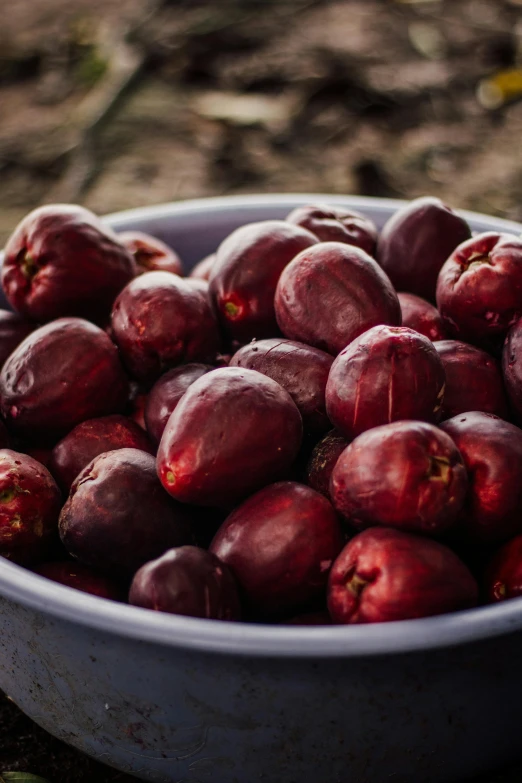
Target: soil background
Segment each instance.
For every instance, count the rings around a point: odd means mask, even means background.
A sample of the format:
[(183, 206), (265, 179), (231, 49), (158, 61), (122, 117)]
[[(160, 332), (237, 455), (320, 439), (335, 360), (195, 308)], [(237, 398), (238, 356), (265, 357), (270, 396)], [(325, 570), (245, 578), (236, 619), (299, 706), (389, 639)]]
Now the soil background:
[[(62, 200), (81, 203), (101, 214), (136, 206), (210, 195), (300, 191), (411, 198), (428, 193), (442, 197), (449, 205), (522, 220), (522, 0), (170, 0), (0, 0), (0, 247), (25, 212), (42, 203)], [(96, 764), (49, 736), (0, 696), (0, 771), (19, 770), (46, 776), (51, 783), (128, 783), (134, 779)], [(475, 783), (520, 783), (521, 766)]]

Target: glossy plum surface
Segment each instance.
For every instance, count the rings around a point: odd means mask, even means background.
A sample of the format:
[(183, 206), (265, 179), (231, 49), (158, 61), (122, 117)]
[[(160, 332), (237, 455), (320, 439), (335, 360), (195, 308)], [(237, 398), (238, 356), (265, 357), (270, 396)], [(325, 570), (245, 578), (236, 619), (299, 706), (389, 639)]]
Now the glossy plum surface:
[(296, 225), (302, 226), (310, 231), (322, 241), (336, 241), (359, 247), (370, 255), (374, 257), (378, 233), (374, 222), (359, 212), (341, 207), (325, 205), (309, 205), (293, 209), (285, 220)]
[(158, 379), (150, 391), (146, 403), (144, 413), (147, 431), (157, 444), (160, 440), (167, 422), (180, 399), (191, 384), (206, 373), (214, 369), (212, 366), (199, 363), (184, 364), (165, 373)]
[(137, 267), (138, 275), (150, 271), (164, 271), (183, 276), (183, 268), (181, 260), (175, 251), (159, 239), (141, 231), (128, 231), (118, 234), (118, 239), (133, 257)]
[(422, 298), (411, 293), (405, 292), (399, 292), (397, 295), (400, 303), (402, 316), (402, 326), (409, 327), (422, 334), (432, 341), (442, 340), (446, 339), (447, 334), (440, 314), (434, 305)]

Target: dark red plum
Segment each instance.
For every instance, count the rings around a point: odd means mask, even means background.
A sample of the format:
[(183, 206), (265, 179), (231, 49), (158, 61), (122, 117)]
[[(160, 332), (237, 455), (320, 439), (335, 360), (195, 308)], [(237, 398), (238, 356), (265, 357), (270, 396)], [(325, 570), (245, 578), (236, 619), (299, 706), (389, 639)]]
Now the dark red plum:
[(202, 361), (211, 361), (220, 350), (220, 339), (217, 324), (212, 314), (208, 298), (203, 292), (186, 280), (165, 272), (148, 272), (134, 279), (121, 293), (114, 304), (112, 315), (112, 327), (114, 338), (120, 350), (124, 362), (131, 374), (140, 381), (151, 384), (165, 371), (180, 364)]
[(43, 564), (34, 569), (34, 572), (60, 584), (103, 598), (119, 601), (123, 598), (122, 588), (115, 582), (85, 566), (77, 562), (63, 561), (56, 561)]
[(520, 423), (522, 423), (522, 319), (519, 319), (513, 327), (509, 331), (503, 347), (502, 358), (502, 368), (504, 381), (509, 400), (516, 419)]
[(471, 232), (467, 222), (448, 207), (438, 198), (430, 197), (423, 197), (414, 200), (398, 210), (387, 222), (381, 232), (377, 247), (377, 259), (397, 290), (410, 292), (434, 302), (438, 274), (443, 265), (457, 246), (471, 237)]
[(325, 403), (325, 389), (333, 358), (328, 354), (305, 344), (279, 338), (272, 338), (253, 342), (243, 347), (231, 358), (230, 365), (256, 370), (278, 382), (292, 397), (302, 416), (305, 429), (319, 434), (328, 430), (331, 426), (326, 414)]
[(129, 602), (134, 605), (158, 611), (193, 617), (217, 620), (234, 621), (241, 619), (241, 608), (235, 579), (227, 566), (211, 553), (194, 546), (185, 546), (171, 549), (159, 558), (142, 566), (134, 577), (129, 594)]
[(229, 336), (244, 343), (254, 338), (274, 337), (279, 333), (274, 311), (274, 295), (281, 272), (302, 250), (318, 243), (318, 239), (307, 230), (284, 221), (271, 220), (248, 224), (236, 229), (219, 246), (209, 279), (211, 295), (220, 321)]
[(162, 241), (146, 233), (139, 231), (127, 231), (119, 234), (118, 239), (133, 257), (137, 267), (138, 275), (150, 271), (164, 271), (183, 276), (183, 268), (181, 260), (175, 251)]
[(106, 318), (118, 293), (136, 275), (136, 266), (133, 259), (114, 232), (90, 211), (80, 206), (65, 204), (53, 204), (37, 208), (24, 217), (7, 242), (1, 275), (2, 285), (7, 298), (13, 309), (29, 319), (46, 322), (63, 316), (77, 316), (100, 322)]
[(446, 419), (468, 411), (480, 411), (492, 413), (504, 419), (510, 418), (500, 365), (489, 353), (469, 344), (452, 340), (443, 340), (433, 343), (444, 365), (446, 380), (444, 397), (440, 414), (440, 419)]
[(488, 232), (474, 237), (458, 246), (441, 269), (437, 284), (437, 305), (450, 336), (479, 345), (492, 338), (503, 337), (511, 326), (522, 316), (522, 240), (513, 235)]
[(189, 278), (200, 279), (208, 281), (216, 258), (216, 253), (212, 253), (204, 258), (196, 264), (193, 268), (190, 273)]
[(440, 426), (454, 441), (461, 454), (468, 473), (469, 483), (468, 495), (463, 514), (462, 532), (470, 541), (499, 542), (522, 532), (522, 483), (520, 479), (522, 472), (522, 429), (491, 414), (480, 412), (469, 412), (447, 420)]
[(328, 590), (328, 608), (334, 623), (343, 624), (397, 621), (431, 616), (471, 608), (478, 604), (478, 585), (465, 564), (447, 547), (433, 540), (389, 528), (371, 528), (355, 536), (344, 548), (334, 563), (330, 572)]
[(103, 453), (123, 448), (138, 449), (154, 455), (155, 450), (149, 438), (142, 428), (128, 417), (117, 415), (108, 416), (84, 421), (71, 430), (54, 448), (48, 466), (51, 473), (63, 491), (67, 494), (76, 477), (93, 459)]
[(131, 397), (130, 402), (130, 408), (127, 412), (129, 418), (133, 420), (141, 429), (146, 430), (145, 415), (145, 410), (148, 398), (148, 393), (138, 389)]
[(0, 555), (19, 564), (29, 565), (46, 557), (51, 544), (57, 533), (57, 525), (61, 504), (61, 494), (52, 476), (45, 467), (30, 456), (7, 449), (0, 449)]
[(6, 310), (0, 310), (0, 369), (9, 356), (25, 337), (27, 337), (35, 328), (35, 324), (16, 313)]
[(71, 488), (69, 496), (60, 514), (59, 523), (60, 538), (67, 551), (82, 563), (113, 578), (130, 577), (145, 563), (161, 555), (170, 548), (192, 543), (190, 519), (184, 507), (172, 500), (162, 487), (157, 477), (154, 456), (136, 449), (125, 448), (104, 453), (97, 457), (78, 475)]
[(443, 340), (447, 337), (441, 316), (437, 309), (428, 301), (408, 292), (399, 292), (397, 295), (400, 303), (402, 315), (402, 326), (411, 328), (425, 336), (433, 342)]
[(5, 363), (0, 374), (0, 406), (9, 430), (32, 441), (56, 440), (84, 420), (123, 411), (128, 401), (129, 384), (119, 359), (117, 349), (104, 331), (88, 321), (77, 318), (61, 318), (37, 329), (22, 341)]
[(302, 419), (290, 395), (275, 381), (255, 371), (227, 366), (205, 374), (188, 388), (168, 420), (160, 444), (157, 458), (158, 474), (165, 489), (179, 501), (207, 506), (230, 507), (261, 487), (284, 476), (291, 466), (300, 448), (302, 437)]
[(307, 486), (293, 482), (280, 482), (266, 487), (249, 498), (230, 514), (218, 531), (209, 549), (231, 568), (237, 580), (246, 605), (255, 613), (266, 616), (282, 614), (297, 610), (323, 595), (326, 587), (330, 566), (341, 550), (343, 543), (341, 528), (333, 507), (324, 497)]
[(522, 535), (518, 535), (507, 543), (495, 554), (486, 571), (485, 578), (485, 588), (487, 600), (492, 603), (522, 596)]
[(336, 355), (358, 336), (376, 324), (401, 324), (400, 304), (389, 280), (375, 261), (368, 254), (356, 247), (336, 242), (324, 242), (301, 252), (282, 272), (275, 295), (275, 310), (279, 326), (286, 337), (308, 344), (332, 354)]
[(356, 339), (341, 352), (332, 365), (326, 389), (326, 409), (331, 422), (346, 437), (350, 439), (373, 427), (404, 419), (433, 421), (439, 413), (444, 393), (445, 374), (442, 362), (434, 346), (426, 337), (406, 327), (375, 326)]
[(331, 241), (340, 242), (359, 247), (370, 255), (374, 257), (378, 233), (375, 224), (368, 218), (356, 211), (343, 207), (318, 204), (320, 205), (309, 205), (295, 208), (285, 219), (289, 222), (309, 230), (322, 241)]
[(325, 435), (314, 447), (311, 453), (305, 472), (305, 482), (315, 490), (330, 499), (330, 477), (337, 461), (341, 454), (350, 442), (340, 433), (334, 429)]
[(145, 408), (145, 422), (147, 430), (156, 443), (160, 441), (168, 419), (181, 398), (192, 383), (214, 368), (210, 365), (191, 363), (173, 369), (161, 376), (152, 388), (148, 396)]
[(455, 525), (464, 502), (468, 485), (466, 471), (460, 453), (451, 438), (435, 426), (424, 422), (400, 421), (369, 430), (358, 436), (341, 454), (331, 474), (330, 495), (334, 507), (357, 529), (379, 525), (427, 535), (437, 535)]

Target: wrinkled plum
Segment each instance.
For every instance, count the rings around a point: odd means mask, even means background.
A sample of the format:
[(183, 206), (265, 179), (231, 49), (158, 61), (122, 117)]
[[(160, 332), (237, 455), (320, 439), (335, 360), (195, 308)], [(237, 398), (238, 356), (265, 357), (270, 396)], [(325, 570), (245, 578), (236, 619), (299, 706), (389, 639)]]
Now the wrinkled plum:
[(497, 361), (487, 352), (463, 342), (451, 340), (444, 340), (433, 343), (443, 363), (446, 379), (444, 394), (440, 415), (440, 419), (446, 419), (468, 411), (480, 411), (492, 413), (505, 419), (509, 416), (508, 405), (500, 367)]
[(139, 425), (127, 417), (118, 414), (109, 416), (87, 420), (79, 424), (54, 446), (49, 463), (49, 470), (63, 491), (67, 494), (73, 482), (80, 472), (96, 457), (105, 452), (112, 451), (123, 448), (138, 449), (154, 455), (154, 448), (147, 435)]
[(485, 590), (487, 600), (492, 603), (522, 596), (522, 535), (518, 535), (503, 546), (494, 556), (486, 570), (485, 579)]
[(45, 558), (52, 541), (56, 537), (58, 517), (61, 505), (61, 494), (52, 476), (45, 467), (30, 456), (7, 449), (0, 449), (0, 555), (15, 562), (26, 565)]
[(423, 197), (414, 200), (398, 210), (387, 222), (381, 232), (377, 247), (377, 259), (397, 290), (410, 292), (434, 302), (437, 279), (440, 269), (457, 246), (471, 237), (471, 231), (466, 221), (441, 202), (437, 197)]
[(157, 457), (158, 471), (162, 484), (171, 495), (182, 502), (221, 507), (233, 505), (255, 490), (282, 477), (292, 464), (300, 448), (302, 436), (302, 421), (301, 416), (290, 395), (276, 382), (256, 371), (234, 367), (227, 367), (215, 370), (202, 376), (189, 387), (168, 420), (160, 444)]
[(447, 336), (440, 313), (430, 302), (415, 295), (407, 292), (399, 292), (397, 295), (400, 303), (402, 316), (402, 326), (409, 327), (422, 334), (432, 341), (437, 341), (444, 340)]
[(192, 542), (189, 518), (185, 509), (170, 498), (161, 485), (157, 477), (154, 456), (136, 449), (126, 448), (100, 454), (76, 477), (59, 518), (59, 531), (61, 540), (68, 552), (82, 563), (114, 578), (131, 576), (145, 563), (159, 556), (172, 547), (181, 546)]
[(359, 247), (370, 255), (374, 257), (378, 233), (375, 224), (368, 218), (356, 211), (343, 207), (327, 205), (309, 205), (295, 208), (286, 218), (288, 222), (301, 226), (309, 230), (322, 241), (336, 241)]
[(0, 406), (9, 430), (33, 441), (55, 439), (60, 437), (84, 420), (123, 411), (128, 399), (129, 387), (128, 380), (121, 365), (116, 348), (104, 331), (88, 321), (77, 318), (61, 318), (37, 329), (22, 341), (5, 363), (0, 374)]
[(264, 488), (249, 498), (231, 513), (220, 528), (210, 546), (210, 551), (217, 555), (234, 573), (246, 605), (254, 612), (261, 615), (278, 615), (297, 610), (324, 594), (331, 564), (342, 549), (343, 539), (338, 519), (332, 506), (324, 497), (307, 486), (293, 482), (280, 482)]
[(272, 220), (244, 225), (230, 234), (219, 246), (210, 276), (210, 290), (218, 316), (228, 335), (244, 343), (252, 339), (276, 336), (279, 332), (274, 313), (274, 295), (281, 272), (302, 250), (318, 243), (317, 237), (305, 229), (283, 221)]
[(253, 342), (241, 348), (231, 359), (230, 366), (243, 367), (257, 371), (273, 379), (288, 391), (300, 411), (305, 429), (319, 433), (327, 431), (331, 426), (326, 414), (325, 403), (325, 389), (333, 358), (328, 354), (305, 344), (279, 338), (272, 338)]
[(0, 369), (9, 356), (25, 337), (27, 337), (35, 328), (35, 324), (16, 313), (6, 310), (0, 310)]
[(355, 536), (344, 548), (331, 569), (328, 588), (328, 608), (334, 622), (340, 624), (384, 622), (431, 616), (471, 608), (478, 603), (478, 585), (465, 564), (447, 547), (432, 540), (389, 528), (371, 528)]
[(469, 486), (467, 499), (462, 517), (463, 534), (470, 540), (489, 542), (500, 542), (522, 532), (522, 483), (520, 479), (522, 472), (522, 429), (491, 414), (480, 412), (469, 412), (447, 420), (439, 426), (450, 435), (460, 452), (468, 472)]
[(314, 246), (300, 253), (282, 272), (275, 295), (275, 309), (278, 323), (284, 335), (290, 339), (303, 342), (332, 354), (336, 355), (359, 335), (376, 324), (401, 324), (400, 304), (389, 280), (377, 263), (367, 254), (358, 248), (337, 242), (325, 242)]
[(220, 348), (220, 339), (216, 322), (212, 314), (209, 302), (205, 294), (186, 280), (165, 272), (148, 272), (134, 279), (121, 293), (114, 303), (112, 315), (112, 327), (114, 338), (121, 352), (122, 358), (130, 373), (140, 381), (152, 383), (164, 372), (172, 367), (188, 362), (211, 361)]
[(216, 253), (212, 253), (201, 260), (194, 266), (190, 273), (189, 278), (200, 279), (207, 281), (209, 280), (212, 268), (216, 259)]
[(4, 261), (1, 274), (2, 285), (9, 303), (20, 314), (36, 321), (47, 321), (64, 316), (77, 316), (100, 322), (108, 315), (114, 299), (122, 289), (136, 274), (136, 267), (132, 257), (118, 239), (117, 235), (89, 210), (75, 205), (54, 204), (40, 207), (29, 213), (18, 225), (6, 244)]
[(34, 569), (34, 572), (60, 584), (103, 598), (119, 601), (123, 598), (122, 588), (115, 582), (78, 562), (62, 561), (44, 563)]
[(315, 490), (330, 499), (330, 477), (337, 461), (341, 454), (350, 442), (340, 433), (334, 429), (325, 435), (314, 447), (305, 470), (305, 482)]
[(341, 352), (332, 365), (326, 389), (326, 404), (328, 416), (335, 427), (348, 438), (352, 438), (370, 428), (402, 419), (409, 419), (433, 421), (439, 412), (444, 392), (445, 375), (441, 359), (433, 345), (426, 337), (406, 327), (391, 327), (382, 325), (373, 327), (352, 342)]
[(140, 231), (127, 231), (119, 234), (118, 239), (133, 257), (137, 267), (138, 275), (150, 271), (164, 271), (183, 276), (183, 268), (181, 260), (175, 251), (162, 241), (150, 235)]
[(145, 420), (147, 431), (154, 440), (159, 443), (167, 422), (171, 414), (189, 386), (203, 375), (212, 370), (213, 366), (197, 363), (183, 365), (173, 369), (161, 376), (152, 388), (148, 396), (145, 408)]
[(503, 337), (511, 326), (522, 316), (522, 240), (513, 235), (488, 232), (474, 237), (457, 247), (441, 269), (437, 284), (437, 305), (450, 336), (480, 345), (491, 338)]
[(134, 605), (158, 611), (193, 617), (229, 621), (239, 620), (241, 616), (241, 608), (235, 579), (227, 566), (211, 553), (194, 546), (183, 546), (168, 551), (159, 558), (142, 566), (134, 577), (129, 594), (129, 602)]
[(424, 422), (410, 421), (399, 421), (371, 429), (358, 436), (341, 454), (331, 474), (330, 495), (334, 506), (355, 528), (362, 529), (376, 524), (428, 535), (437, 535), (454, 525), (465, 500), (467, 488), (467, 474), (460, 453), (451, 438), (435, 426)]
[(522, 424), (522, 319), (519, 319), (509, 331), (503, 347), (502, 360), (502, 368), (505, 386), (511, 406), (517, 421)]

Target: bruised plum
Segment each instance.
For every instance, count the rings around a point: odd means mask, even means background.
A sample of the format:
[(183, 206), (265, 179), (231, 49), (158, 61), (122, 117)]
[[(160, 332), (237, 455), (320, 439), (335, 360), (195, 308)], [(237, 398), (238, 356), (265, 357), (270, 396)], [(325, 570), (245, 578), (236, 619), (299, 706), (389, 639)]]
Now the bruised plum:
[(340, 433), (334, 429), (328, 433), (314, 446), (305, 470), (305, 482), (315, 490), (330, 499), (330, 477), (337, 461), (341, 454), (350, 442)]
[(61, 504), (61, 494), (52, 476), (45, 467), (30, 456), (7, 449), (0, 449), (0, 555), (15, 562), (26, 565), (45, 558), (51, 544), (57, 533), (57, 525)]
[(135, 448), (154, 455), (154, 448), (146, 434), (141, 427), (129, 418), (121, 415), (113, 415), (85, 421), (79, 424), (64, 437), (53, 449), (49, 463), (49, 469), (61, 488), (67, 493), (78, 474), (96, 457), (105, 452), (112, 451), (123, 448)]
[(211, 553), (194, 546), (184, 546), (168, 551), (159, 558), (142, 566), (134, 577), (129, 594), (129, 602), (134, 605), (158, 611), (194, 617), (218, 620), (232, 621), (239, 620), (241, 616), (241, 608), (235, 579), (227, 566)]
[(435, 541), (389, 528), (371, 528), (355, 536), (344, 548), (334, 563), (330, 572), (328, 588), (328, 608), (334, 623), (342, 624), (384, 622), (425, 617), (471, 608), (478, 603), (478, 585), (465, 564), (447, 547)]
[(397, 290), (410, 292), (431, 301), (435, 300), (435, 292), (439, 271), (450, 255), (459, 244), (470, 238), (471, 232), (467, 222), (435, 197), (423, 197), (414, 200), (400, 209), (387, 221), (382, 230), (377, 244), (377, 259)]
[(216, 257), (216, 253), (212, 253), (201, 260), (194, 266), (190, 273), (189, 278), (197, 279), (201, 279), (208, 282)]
[(370, 255), (374, 257), (378, 233), (375, 224), (368, 218), (356, 211), (344, 207), (324, 205), (310, 205), (295, 208), (285, 219), (291, 223), (302, 226), (310, 231), (322, 241), (336, 241), (359, 247)]
[(9, 356), (25, 337), (27, 337), (35, 328), (35, 324), (16, 313), (6, 310), (0, 310), (0, 369)]
[(446, 419), (467, 411), (478, 411), (489, 412), (505, 419), (509, 416), (507, 400), (500, 367), (497, 361), (487, 352), (463, 342), (451, 340), (444, 340), (433, 343), (444, 365), (446, 380), (440, 418)]
[(454, 525), (465, 500), (467, 488), (467, 474), (460, 453), (451, 438), (435, 426), (424, 422), (410, 421), (399, 421), (371, 429), (358, 436), (341, 454), (331, 474), (330, 495), (334, 507), (355, 527), (359, 529), (375, 525), (380, 525), (428, 535), (437, 535)]
[(60, 584), (103, 598), (115, 600), (121, 600), (123, 596), (122, 588), (115, 582), (78, 562), (65, 561), (46, 562), (34, 569), (34, 572)]
[(522, 532), (522, 483), (520, 479), (522, 472), (522, 429), (489, 413), (469, 412), (449, 419), (440, 426), (454, 441), (462, 456), (469, 478), (469, 489), (462, 516), (462, 533), (469, 540), (488, 542), (500, 542)]
[(233, 505), (255, 490), (283, 476), (292, 464), (300, 448), (302, 436), (302, 418), (289, 393), (273, 380), (255, 371), (236, 367), (227, 367), (215, 370), (202, 376), (189, 387), (168, 420), (160, 444), (157, 457), (158, 473), (164, 487), (171, 495), (182, 502), (221, 507)]
[(489, 602), (497, 602), (522, 596), (522, 535), (518, 535), (507, 543), (495, 554), (486, 571), (485, 578), (485, 585), (486, 597)]
[(15, 311), (35, 321), (47, 321), (64, 316), (78, 316), (101, 322), (108, 316), (114, 299), (122, 289), (136, 274), (136, 267), (133, 259), (114, 232), (89, 210), (76, 205), (54, 204), (37, 208), (24, 217), (7, 242), (1, 275), (2, 285), (8, 300)]
[(402, 315), (402, 326), (409, 327), (422, 334), (432, 341), (440, 341), (445, 339), (447, 335), (439, 312), (431, 303), (424, 299), (413, 294), (405, 292), (399, 292), (397, 295), (400, 303)]
[(139, 567), (173, 547), (191, 543), (190, 520), (184, 508), (171, 499), (162, 487), (157, 477), (154, 456), (137, 449), (125, 448), (104, 453), (97, 457), (78, 475), (71, 488), (70, 495), (61, 512), (59, 520), (59, 531), (61, 540), (68, 552), (82, 563), (114, 578), (132, 576)]
[(304, 228), (292, 225), (285, 221), (272, 220), (248, 224), (236, 229), (219, 246), (210, 276), (210, 290), (218, 316), (228, 335), (242, 342), (255, 338), (273, 337), (279, 333), (274, 312), (274, 295), (281, 272), (302, 250), (318, 242), (317, 238)]
[(249, 498), (231, 513), (220, 528), (210, 546), (210, 551), (217, 555), (234, 573), (246, 605), (255, 613), (262, 615), (279, 615), (305, 607), (314, 599), (324, 595), (330, 566), (341, 550), (343, 539), (338, 519), (332, 506), (324, 497), (307, 486), (293, 482), (280, 482), (264, 488)]
[(145, 408), (145, 420), (147, 431), (154, 440), (159, 443), (167, 422), (169, 418), (179, 401), (190, 385), (203, 375), (214, 368), (209, 365), (193, 363), (183, 365), (173, 369), (161, 376), (152, 388), (148, 396)]
[(282, 272), (275, 295), (275, 310), (278, 323), (284, 335), (290, 339), (306, 343), (331, 354), (336, 355), (359, 335), (376, 324), (401, 324), (400, 302), (389, 280), (375, 260), (359, 248), (336, 242), (323, 242), (301, 252)]
[(88, 321), (77, 318), (60, 318), (37, 329), (22, 341), (5, 363), (0, 374), (0, 406), (9, 430), (32, 441), (51, 440), (60, 437), (84, 420), (119, 412), (125, 409), (128, 398), (129, 384), (118, 357), (117, 349), (104, 331)]
[(508, 333), (503, 347), (502, 360), (502, 368), (505, 386), (516, 420), (522, 424), (522, 317), (515, 324)]
[(272, 338), (253, 342), (241, 348), (231, 359), (230, 366), (244, 367), (260, 372), (276, 381), (289, 392), (301, 414), (305, 429), (318, 433), (325, 432), (331, 426), (327, 417), (325, 407), (325, 388), (333, 358), (328, 354), (305, 344), (279, 338)]
[(341, 352), (332, 365), (326, 389), (326, 404), (328, 416), (335, 427), (348, 438), (352, 438), (366, 430), (379, 425), (403, 419), (409, 419), (433, 421), (439, 412), (444, 392), (445, 373), (441, 360), (434, 346), (426, 337), (406, 327), (391, 327), (382, 325), (373, 327), (356, 339)]
[(183, 272), (182, 262), (177, 253), (162, 241), (150, 235), (140, 231), (126, 231), (118, 235), (119, 240), (133, 257), (139, 274), (151, 271), (163, 271), (172, 273), (182, 276)]
[(458, 246), (441, 269), (437, 284), (437, 305), (450, 336), (480, 345), (491, 338), (503, 337), (511, 326), (522, 316), (522, 240), (513, 235), (488, 232), (476, 236)]
[(205, 293), (188, 281), (166, 272), (148, 272), (134, 279), (121, 293), (114, 303), (112, 315), (112, 328), (114, 339), (120, 350), (123, 360), (129, 371), (135, 378), (146, 383), (153, 382), (164, 372), (172, 367), (189, 362), (211, 361), (220, 348), (219, 332)]

